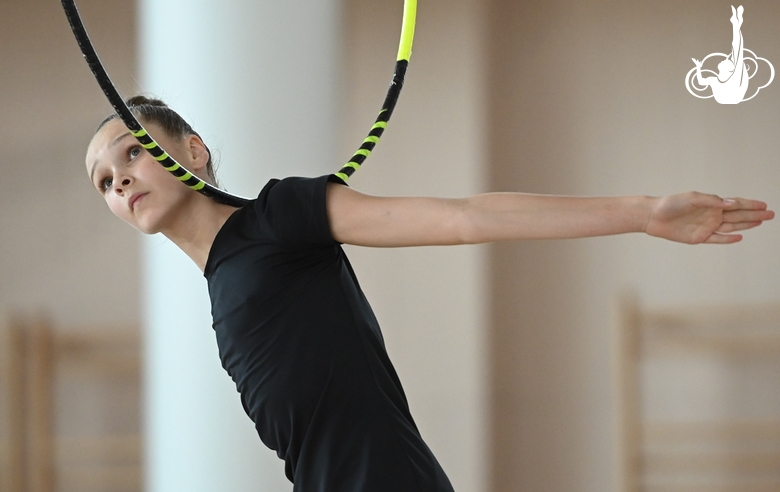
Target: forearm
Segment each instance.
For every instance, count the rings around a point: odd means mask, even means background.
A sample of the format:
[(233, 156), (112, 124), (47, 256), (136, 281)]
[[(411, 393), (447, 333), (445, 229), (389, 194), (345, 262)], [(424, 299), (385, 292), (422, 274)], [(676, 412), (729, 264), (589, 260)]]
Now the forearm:
[(652, 197), (610, 197), (600, 198), (536, 195), (512, 193), (490, 193), (476, 196), (466, 199), (463, 237), (465, 243), (479, 243), (504, 240), (533, 239), (556, 239), (600, 236), (634, 232), (643, 232), (651, 210)]
[(461, 199), (449, 199), (426, 197), (377, 197), (365, 195), (340, 185), (331, 185), (328, 189), (327, 211), (333, 237), (340, 242), (357, 245), (383, 247), (471, 244), (505, 240), (574, 238), (644, 231), (654, 199), (644, 197), (593, 198), (539, 195), (516, 193), (489, 193)]

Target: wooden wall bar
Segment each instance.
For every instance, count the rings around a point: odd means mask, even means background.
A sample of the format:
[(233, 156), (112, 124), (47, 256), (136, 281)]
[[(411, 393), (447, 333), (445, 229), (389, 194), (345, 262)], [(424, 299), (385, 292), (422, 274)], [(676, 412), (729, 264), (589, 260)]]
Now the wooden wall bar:
[(16, 317), (0, 330), (0, 492), (141, 491), (140, 380), (140, 341), (137, 328), (88, 328), (55, 330), (51, 323), (40, 317), (26, 318)]

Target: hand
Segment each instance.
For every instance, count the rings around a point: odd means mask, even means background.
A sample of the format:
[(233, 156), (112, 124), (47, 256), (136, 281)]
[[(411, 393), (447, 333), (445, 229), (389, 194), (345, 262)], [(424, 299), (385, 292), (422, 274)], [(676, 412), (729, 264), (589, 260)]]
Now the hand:
[(692, 58), (692, 60), (695, 64), (697, 68), (701, 68), (702, 64), (702, 62), (694, 58)]
[(742, 240), (742, 235), (732, 233), (757, 227), (765, 220), (771, 220), (774, 216), (774, 212), (767, 209), (767, 203), (740, 198), (722, 200), (719, 196), (690, 192), (654, 199), (644, 231), (650, 235), (674, 241), (690, 244), (708, 243), (713, 244), (730, 244)]

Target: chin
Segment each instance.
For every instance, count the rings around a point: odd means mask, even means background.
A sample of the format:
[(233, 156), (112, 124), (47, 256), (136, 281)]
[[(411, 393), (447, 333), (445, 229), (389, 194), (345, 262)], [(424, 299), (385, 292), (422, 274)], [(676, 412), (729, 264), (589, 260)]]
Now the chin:
[(144, 234), (149, 235), (153, 235), (158, 233), (161, 232), (160, 230), (155, 228), (143, 227), (137, 226), (136, 229)]
[(146, 220), (140, 222), (136, 225), (136, 229), (145, 234), (151, 235), (156, 234), (161, 232), (163, 228), (161, 224), (157, 221)]
[(142, 233), (150, 235), (155, 234), (160, 232), (160, 228), (156, 221), (144, 220), (139, 221), (134, 219), (134, 217), (130, 217), (122, 219), (132, 227)]

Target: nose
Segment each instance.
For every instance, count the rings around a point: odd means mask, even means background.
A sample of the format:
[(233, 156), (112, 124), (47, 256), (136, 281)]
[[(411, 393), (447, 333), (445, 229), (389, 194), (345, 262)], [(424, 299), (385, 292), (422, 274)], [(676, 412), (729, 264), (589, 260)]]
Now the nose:
[(132, 178), (128, 176), (122, 177), (117, 177), (117, 184), (114, 185), (115, 192), (121, 196), (126, 190), (133, 182)]

